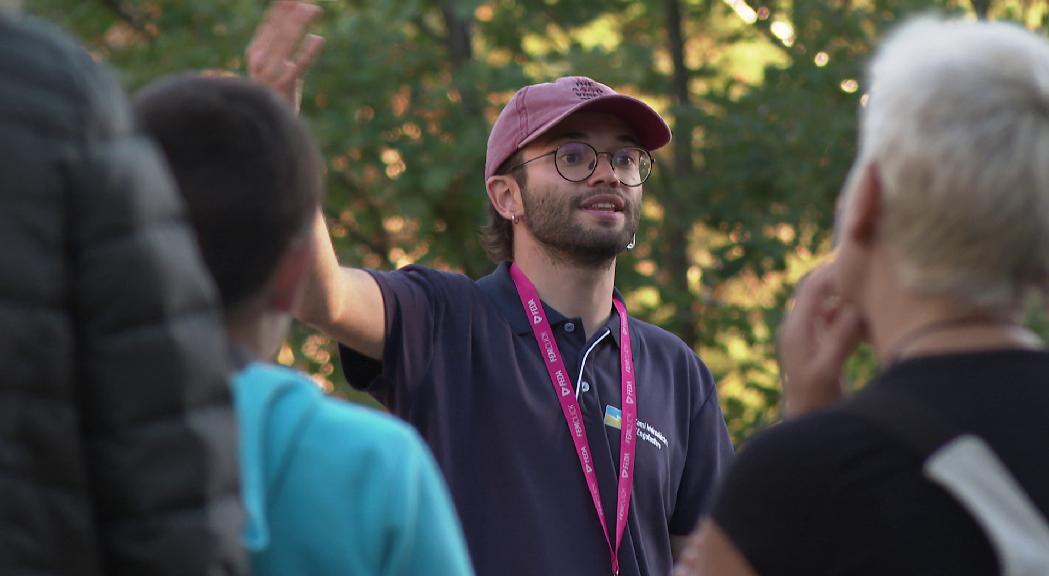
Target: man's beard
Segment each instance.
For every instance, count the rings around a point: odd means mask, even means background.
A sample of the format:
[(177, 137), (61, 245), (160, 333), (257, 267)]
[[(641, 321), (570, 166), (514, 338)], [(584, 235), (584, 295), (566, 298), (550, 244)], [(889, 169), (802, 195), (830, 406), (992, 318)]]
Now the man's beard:
[[(639, 224), (640, 214), (637, 203), (631, 202), (623, 195), (608, 189), (595, 190), (585, 194), (570, 194), (554, 187), (542, 193), (534, 193), (526, 188), (522, 190), (524, 210), (524, 223), (545, 250), (553, 259), (575, 266), (586, 268), (607, 268), (618, 254), (626, 250), (633, 238)], [(623, 213), (625, 217), (625, 224), (622, 229), (604, 228), (597, 224), (584, 228), (574, 219), (584, 199), (601, 194), (620, 196), (624, 200)]]

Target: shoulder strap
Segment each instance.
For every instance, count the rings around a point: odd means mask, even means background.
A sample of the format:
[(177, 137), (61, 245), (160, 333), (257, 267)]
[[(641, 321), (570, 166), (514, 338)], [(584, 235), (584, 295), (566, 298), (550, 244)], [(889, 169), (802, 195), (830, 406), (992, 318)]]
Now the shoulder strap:
[(996, 553), (1003, 576), (1036, 576), (1049, 574), (1049, 524), (1023, 489), (988, 445), (977, 436), (963, 433), (918, 399), (904, 390), (891, 390), (875, 386), (861, 392), (844, 407), (846, 411), (868, 422), (891, 435), (895, 440), (922, 456), (923, 474), (950, 494), (973, 517), (984, 532)]
[(904, 392), (891, 390), (878, 386), (868, 386), (855, 395), (853, 399), (843, 405), (846, 411), (889, 434), (897, 441), (917, 453), (925, 460), (959, 434), (956, 428), (911, 395)]

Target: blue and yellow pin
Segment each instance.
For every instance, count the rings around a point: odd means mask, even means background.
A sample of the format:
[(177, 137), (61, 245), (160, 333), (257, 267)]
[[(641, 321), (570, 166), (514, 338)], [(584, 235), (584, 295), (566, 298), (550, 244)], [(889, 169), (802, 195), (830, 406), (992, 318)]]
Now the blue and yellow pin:
[(604, 425), (617, 429), (621, 429), (622, 415), (621, 410), (611, 405), (606, 405), (606, 408), (604, 418)]

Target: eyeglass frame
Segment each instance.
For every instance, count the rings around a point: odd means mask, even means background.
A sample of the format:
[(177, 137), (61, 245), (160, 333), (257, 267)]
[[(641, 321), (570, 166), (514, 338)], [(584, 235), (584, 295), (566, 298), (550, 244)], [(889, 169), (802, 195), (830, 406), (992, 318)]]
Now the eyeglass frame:
[[(577, 180), (570, 179), (563, 174), (555, 159), (554, 166), (559, 175), (566, 181), (576, 183), (586, 181), (596, 172), (601, 154), (608, 155), (610, 167), (619, 182), (624, 186), (633, 188), (642, 186), (649, 178), (654, 170), (655, 164), (655, 159), (648, 150), (637, 146), (624, 146), (612, 152), (604, 151), (599, 151), (589, 143), (580, 141), (571, 141), (558, 145), (555, 149), (522, 162), (507, 169), (508, 174), (532, 162), (548, 156), (555, 155), (564, 146), (575, 144), (581, 144), (591, 149), (595, 155), (595, 162), (593, 167), (585, 177)], [(627, 149), (639, 150), (648, 156), (651, 168), (646, 176), (638, 184), (628, 184), (623, 181), (616, 170), (612, 161), (614, 154)]]

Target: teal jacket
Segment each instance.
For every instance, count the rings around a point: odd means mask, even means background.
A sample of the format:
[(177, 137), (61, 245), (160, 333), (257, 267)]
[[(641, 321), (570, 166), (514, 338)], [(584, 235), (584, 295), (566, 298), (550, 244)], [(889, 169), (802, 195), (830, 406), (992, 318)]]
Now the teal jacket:
[(427, 447), (410, 426), (383, 413), (327, 397), (304, 375), (276, 366), (252, 362), (237, 374), (234, 381), (234, 395), (239, 422), (242, 494), (247, 515), (244, 537), (255, 575), (473, 575), (458, 519), (455, 515), (446, 486)]

